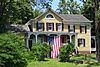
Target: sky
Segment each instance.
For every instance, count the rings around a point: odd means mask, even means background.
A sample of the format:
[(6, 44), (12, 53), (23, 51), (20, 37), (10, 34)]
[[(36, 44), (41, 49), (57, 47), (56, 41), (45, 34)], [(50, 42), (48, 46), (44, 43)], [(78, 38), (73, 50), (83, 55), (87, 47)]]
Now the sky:
[[(53, 0), (52, 5), (52, 9), (55, 10), (57, 9), (57, 6), (60, 0)], [(83, 3), (79, 0), (74, 0), (76, 1), (81, 4)]]

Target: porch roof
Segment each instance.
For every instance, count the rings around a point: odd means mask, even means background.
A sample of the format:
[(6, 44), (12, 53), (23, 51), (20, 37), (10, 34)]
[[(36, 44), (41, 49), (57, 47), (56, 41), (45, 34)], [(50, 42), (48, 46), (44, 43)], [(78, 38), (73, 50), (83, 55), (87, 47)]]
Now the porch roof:
[(39, 35), (44, 34), (45, 35), (49, 35), (47, 36), (55, 34), (58, 35), (77, 35), (78, 33), (73, 32), (75, 33), (63, 32), (28, 32), (28, 34), (32, 35), (30, 34)]

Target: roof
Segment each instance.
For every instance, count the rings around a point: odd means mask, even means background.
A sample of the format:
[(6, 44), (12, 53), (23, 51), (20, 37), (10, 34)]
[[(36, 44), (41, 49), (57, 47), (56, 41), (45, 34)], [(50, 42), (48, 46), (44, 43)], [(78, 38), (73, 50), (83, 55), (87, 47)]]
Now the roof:
[(38, 20), (38, 18), (45, 14), (47, 11), (48, 13), (48, 9), (49, 10), (54, 13), (64, 21), (69, 22), (80, 22), (78, 23), (87, 22), (93, 22), (87, 19), (87, 18), (82, 15), (78, 14), (60, 14), (56, 12), (50, 8), (49, 7), (46, 11), (34, 19), (29, 20), (25, 25), (30, 25), (34, 22), (36, 21), (34, 20)]
[(63, 18), (64, 18), (65, 21), (74, 22), (93, 22), (87, 19), (87, 18), (82, 15), (78, 14), (58, 14)]
[(55, 12), (53, 9), (49, 8), (47, 10), (35, 18), (36, 19), (37, 19), (43, 15), (50, 10), (52, 12), (56, 15), (62, 19), (64, 19), (58, 14), (60, 13)]
[(25, 25), (31, 25), (35, 20), (34, 19), (30, 19)]

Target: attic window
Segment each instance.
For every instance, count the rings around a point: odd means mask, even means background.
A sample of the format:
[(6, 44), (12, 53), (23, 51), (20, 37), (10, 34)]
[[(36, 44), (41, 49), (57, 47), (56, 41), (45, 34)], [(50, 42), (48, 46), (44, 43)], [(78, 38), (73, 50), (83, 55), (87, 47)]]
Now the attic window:
[(53, 18), (55, 17), (51, 14), (47, 14), (46, 18)]

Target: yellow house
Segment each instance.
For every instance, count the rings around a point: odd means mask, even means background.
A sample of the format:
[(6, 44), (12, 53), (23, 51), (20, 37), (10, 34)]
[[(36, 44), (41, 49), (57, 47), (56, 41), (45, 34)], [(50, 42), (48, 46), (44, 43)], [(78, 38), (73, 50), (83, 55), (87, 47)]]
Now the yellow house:
[(29, 20), (26, 24), (29, 28), (29, 31), (27, 33), (26, 40), (26, 44), (28, 48), (31, 48), (32, 44), (32, 42), (47, 42), (51, 45), (55, 44), (54, 43), (54, 37), (56, 36), (60, 36), (60, 41), (62, 42), (59, 42), (63, 45), (65, 45), (67, 43), (73, 43), (75, 48), (76, 49), (77, 49), (79, 53), (91, 53), (92, 50), (91, 45), (91, 22), (93, 21), (90, 21), (82, 15), (74, 14), (59, 14), (54, 11), (53, 10), (49, 8), (50, 9), (48, 9), (43, 13), (34, 19)]

